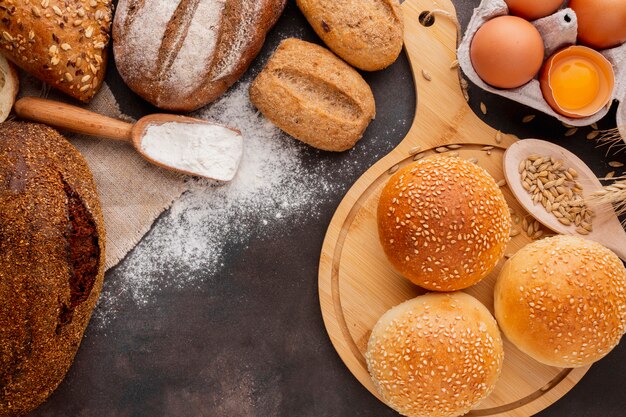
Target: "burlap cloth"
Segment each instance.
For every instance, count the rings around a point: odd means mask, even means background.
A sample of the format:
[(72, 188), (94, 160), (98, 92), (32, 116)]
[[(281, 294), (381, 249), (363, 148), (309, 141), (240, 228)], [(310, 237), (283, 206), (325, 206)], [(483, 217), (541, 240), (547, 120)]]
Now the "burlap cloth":
[[(140, 240), (150, 229), (157, 217), (165, 210), (187, 189), (186, 178), (151, 165), (135, 152), (131, 145), (110, 140), (71, 134), (64, 134), (86, 159), (93, 173), (101, 200), (107, 236), (106, 259), (107, 270), (117, 264)], [(82, 107), (101, 114), (131, 121), (128, 117), (121, 114), (118, 104), (110, 89), (105, 83), (91, 103)], [(54, 100), (68, 101), (61, 93), (49, 89), (37, 80), (27, 75), (22, 75), (20, 96), (43, 96)]]

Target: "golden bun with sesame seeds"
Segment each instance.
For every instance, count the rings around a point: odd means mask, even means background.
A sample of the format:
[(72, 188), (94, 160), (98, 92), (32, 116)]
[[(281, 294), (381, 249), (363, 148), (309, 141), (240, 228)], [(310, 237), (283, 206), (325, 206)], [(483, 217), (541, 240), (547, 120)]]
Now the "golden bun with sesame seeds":
[(0, 50), (5, 56), (27, 72), (65, 93), (84, 102), (89, 101), (99, 89), (104, 78), (107, 58), (107, 48), (110, 36), (113, 6), (111, 0), (40, 0), (36, 1), (24, 0), (7, 0), (0, 3), (0, 19), (2, 23), (0, 37)]
[(397, 172), (383, 189), (378, 206), (378, 226), (380, 241), (387, 257), (396, 270), (415, 284), (432, 291), (455, 291), (472, 286), (487, 276), (503, 256), (510, 237), (511, 217), (505, 198), (495, 181), (484, 169), (466, 160), (440, 156), (419, 160)]
[(501, 372), (504, 355), (502, 339), (496, 321), (486, 307), (473, 297), (461, 292), (444, 294), (430, 293), (405, 302), (391, 309), (380, 318), (372, 331), (367, 348), (366, 359), (369, 371), (377, 390), (388, 405), (398, 412), (409, 417), (454, 417), (464, 415), (474, 408), (492, 392)]
[(522, 351), (541, 363), (551, 366), (569, 368), (588, 366), (607, 355), (618, 343), (626, 331), (626, 268), (615, 254), (598, 243), (572, 236), (557, 236), (532, 243), (523, 248), (505, 263), (497, 282), (494, 295), (495, 313), (502, 331), (508, 339)]

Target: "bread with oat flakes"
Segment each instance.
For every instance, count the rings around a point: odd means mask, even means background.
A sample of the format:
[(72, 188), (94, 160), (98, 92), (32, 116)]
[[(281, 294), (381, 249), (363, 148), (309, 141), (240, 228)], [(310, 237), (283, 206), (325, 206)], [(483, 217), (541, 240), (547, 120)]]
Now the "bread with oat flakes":
[(36, 0), (5, 0), (0, 3), (0, 51), (18, 66), (45, 82), (65, 93), (84, 102), (88, 102), (98, 91), (104, 78), (107, 58), (107, 46), (109, 41), (113, 7), (111, 0)]

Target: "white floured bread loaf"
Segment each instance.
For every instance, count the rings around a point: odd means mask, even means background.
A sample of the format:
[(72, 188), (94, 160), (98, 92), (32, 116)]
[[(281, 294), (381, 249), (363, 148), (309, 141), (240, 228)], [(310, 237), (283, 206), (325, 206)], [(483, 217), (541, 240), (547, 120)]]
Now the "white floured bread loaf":
[(408, 301), (390, 310), (381, 317), (372, 331), (366, 354), (368, 368), (377, 389), (387, 404), (400, 413), (409, 417), (455, 417), (465, 414), (475, 407), (492, 392), (501, 372), (504, 356), (502, 339), (496, 322), (486, 307), (473, 297), (460, 292), (444, 294), (431, 293)]
[(181, 1), (159, 0), (119, 0), (113, 30), (115, 60), (120, 74), (128, 86), (143, 98), (160, 108), (176, 111), (191, 111), (212, 102), (221, 95), (240, 78), (261, 49), (266, 35), (281, 14), (287, 0), (185, 0)]
[(607, 355), (618, 343), (626, 331), (626, 270), (618, 257), (600, 244), (574, 236), (557, 236), (538, 241), (528, 245), (516, 253), (504, 266), (496, 284), (494, 297), (495, 313), (501, 328), (506, 337), (521, 350), (539, 362), (552, 366), (567, 368), (587, 366)]

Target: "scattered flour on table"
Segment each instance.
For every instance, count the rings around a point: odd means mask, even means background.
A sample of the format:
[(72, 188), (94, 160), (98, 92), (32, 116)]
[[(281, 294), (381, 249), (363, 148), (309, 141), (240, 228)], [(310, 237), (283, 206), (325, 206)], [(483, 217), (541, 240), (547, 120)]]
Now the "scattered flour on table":
[[(96, 315), (103, 326), (115, 313), (116, 307), (122, 297), (131, 297), (139, 305), (149, 303), (157, 290), (166, 286), (185, 286), (194, 280), (194, 271), (202, 271), (201, 275), (213, 275), (221, 269), (226, 244), (244, 243), (261, 228), (275, 227), (277, 222), (300, 216), (314, 216), (316, 207), (331, 190), (339, 186), (302, 164), (303, 145), (287, 137), (277, 128), (261, 116), (249, 102), (248, 93), (249, 83), (241, 83), (213, 105), (191, 115), (238, 128), (242, 133), (244, 140), (244, 153), (238, 173), (230, 184), (221, 185), (201, 180), (189, 180), (190, 191), (183, 195), (157, 223), (153, 229), (118, 268), (115, 282), (105, 286)], [(186, 271), (180, 276), (161, 276), (160, 271), (172, 269)]]

